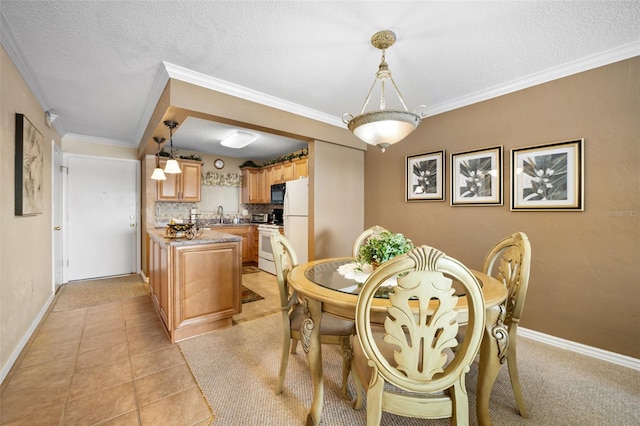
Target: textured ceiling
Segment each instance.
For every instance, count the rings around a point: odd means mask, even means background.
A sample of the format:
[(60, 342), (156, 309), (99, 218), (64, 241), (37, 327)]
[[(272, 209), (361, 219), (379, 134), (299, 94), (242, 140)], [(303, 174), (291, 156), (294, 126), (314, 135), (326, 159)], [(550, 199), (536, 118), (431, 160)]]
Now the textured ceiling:
[[(0, 39), (46, 111), (51, 109), (58, 117), (55, 124), (62, 136), (137, 146), (159, 95), (153, 84), (167, 71), (164, 62), (274, 98), (296, 113), (316, 116), (331, 124), (342, 126), (341, 117), (346, 112), (357, 114), (372, 83), (381, 54), (369, 44), (370, 35), (381, 29), (392, 29), (399, 39), (387, 52), (387, 62), (410, 110), (425, 103), (429, 116), (543, 82), (640, 54), (640, 2), (584, 1), (476, 1), (470, 2), (268, 1), (1, 1)], [(178, 145), (188, 132), (196, 150), (207, 127), (207, 146), (200, 146), (204, 152), (214, 150), (211, 125), (193, 119), (192, 128), (180, 126), (173, 141)]]

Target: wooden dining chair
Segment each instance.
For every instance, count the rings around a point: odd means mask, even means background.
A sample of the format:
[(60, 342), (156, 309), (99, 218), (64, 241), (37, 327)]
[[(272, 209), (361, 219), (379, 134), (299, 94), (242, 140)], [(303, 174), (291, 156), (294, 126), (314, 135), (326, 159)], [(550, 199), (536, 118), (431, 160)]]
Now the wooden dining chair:
[[(458, 261), (431, 247), (420, 246), (403, 255), (398, 256), (384, 263), (373, 272), (363, 285), (356, 304), (356, 323), (358, 344), (354, 344), (354, 357), (355, 367), (367, 392), (367, 425), (379, 425), (383, 411), (405, 416), (429, 419), (450, 417), (453, 425), (467, 425), (469, 421), (469, 405), (465, 382), (465, 376), (479, 349), (485, 323), (484, 300), (479, 283), (471, 271)], [(459, 282), (467, 297), (468, 309), (468, 332), (460, 343), (456, 340), (458, 327), (456, 306), (459, 298), (454, 294), (453, 280)], [(374, 298), (377, 290), (392, 276), (397, 276), (397, 285), (389, 295), (390, 306), (384, 310)]]
[[(300, 328), (304, 318), (304, 306), (300, 302), (295, 291), (288, 284), (288, 274), (291, 269), (298, 265), (297, 257), (288, 240), (276, 230), (273, 230), (270, 239), (275, 263), (276, 275), (279, 288), (283, 322), (283, 347), (279, 375), (276, 388), (276, 394), (282, 393), (284, 380), (289, 357), (289, 353), (296, 353), (298, 341), (302, 338)], [(337, 318), (330, 315), (322, 315), (320, 330), (320, 344), (329, 344), (340, 345), (343, 358), (342, 391), (343, 397), (348, 398), (348, 379), (351, 369), (352, 351), (350, 337), (355, 334), (355, 327), (354, 322)], [(357, 393), (356, 404), (360, 405), (362, 397), (361, 388), (358, 378), (354, 375), (354, 379)]]
[(359, 254), (360, 248), (371, 236), (377, 235), (386, 230), (386, 229), (378, 225), (374, 225), (361, 233), (357, 238), (354, 243), (352, 251), (352, 257), (357, 258)]
[(527, 235), (523, 232), (517, 232), (504, 238), (493, 247), (486, 256), (483, 265), (483, 272), (501, 281), (506, 287), (508, 291), (508, 296), (503, 305), (505, 312), (504, 324), (508, 329), (509, 343), (507, 349), (506, 358), (511, 384), (521, 417), (529, 418), (522, 394), (517, 365), (517, 330), (523, 309), (527, 292), (530, 272), (531, 252), (531, 246)]

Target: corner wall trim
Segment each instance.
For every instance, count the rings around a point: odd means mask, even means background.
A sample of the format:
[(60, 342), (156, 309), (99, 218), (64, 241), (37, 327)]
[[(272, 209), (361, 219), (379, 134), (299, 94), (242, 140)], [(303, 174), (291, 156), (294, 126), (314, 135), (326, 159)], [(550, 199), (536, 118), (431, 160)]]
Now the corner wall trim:
[(640, 371), (640, 359), (635, 358), (574, 342), (525, 328), (518, 327), (518, 335), (538, 341), (549, 345), (568, 350), (604, 361), (609, 362), (629, 368)]

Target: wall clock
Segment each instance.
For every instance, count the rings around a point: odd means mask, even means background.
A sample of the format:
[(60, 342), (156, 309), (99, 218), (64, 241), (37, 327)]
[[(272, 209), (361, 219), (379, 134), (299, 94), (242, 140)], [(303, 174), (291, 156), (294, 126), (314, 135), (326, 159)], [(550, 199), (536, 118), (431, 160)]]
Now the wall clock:
[(222, 159), (217, 159), (214, 161), (214, 165), (216, 169), (221, 169), (223, 168), (225, 163), (224, 162)]

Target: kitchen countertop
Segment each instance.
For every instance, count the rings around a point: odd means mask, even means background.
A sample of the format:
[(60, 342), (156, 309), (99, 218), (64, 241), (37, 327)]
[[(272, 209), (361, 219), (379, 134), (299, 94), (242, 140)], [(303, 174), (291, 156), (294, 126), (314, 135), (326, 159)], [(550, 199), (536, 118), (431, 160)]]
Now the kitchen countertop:
[[(171, 239), (165, 237), (166, 233), (166, 228), (158, 228), (151, 230), (147, 230), (150, 237), (163, 246), (186, 246), (217, 243), (242, 241), (242, 237), (214, 230), (204, 229), (201, 235), (192, 239), (182, 238), (177, 238)], [(223, 227), (226, 225), (219, 225), (216, 227)]]

